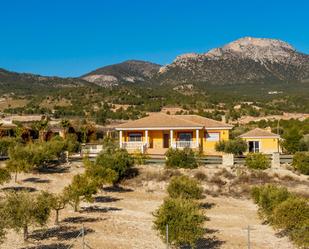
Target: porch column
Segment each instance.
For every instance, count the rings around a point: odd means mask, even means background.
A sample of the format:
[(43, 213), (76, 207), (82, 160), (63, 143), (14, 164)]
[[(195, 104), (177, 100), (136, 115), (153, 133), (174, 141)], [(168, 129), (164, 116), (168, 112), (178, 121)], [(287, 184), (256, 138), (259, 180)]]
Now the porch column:
[(119, 132), (119, 147), (122, 148), (122, 133), (123, 133), (121, 129)]
[(146, 144), (146, 148), (148, 148), (148, 130), (145, 130), (145, 136)]
[(199, 145), (199, 131), (200, 130), (196, 129), (196, 146), (198, 149)]
[(170, 130), (170, 147), (173, 148), (173, 130)]

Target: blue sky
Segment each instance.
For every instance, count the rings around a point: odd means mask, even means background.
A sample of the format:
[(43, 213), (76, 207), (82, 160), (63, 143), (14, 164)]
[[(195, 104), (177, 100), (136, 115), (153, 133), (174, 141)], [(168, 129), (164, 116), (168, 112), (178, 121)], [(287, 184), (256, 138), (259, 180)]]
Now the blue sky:
[(275, 38), (285, 40), (301, 51), (309, 54), (309, 1), (259, 0), (186, 0), (96, 0), (0, 0), (0, 68), (21, 72), (30, 72), (45, 75), (72, 76), (78, 76), (102, 66), (119, 62), (129, 59), (139, 59), (164, 64), (170, 63), (177, 55), (189, 52), (204, 52), (244, 36)]

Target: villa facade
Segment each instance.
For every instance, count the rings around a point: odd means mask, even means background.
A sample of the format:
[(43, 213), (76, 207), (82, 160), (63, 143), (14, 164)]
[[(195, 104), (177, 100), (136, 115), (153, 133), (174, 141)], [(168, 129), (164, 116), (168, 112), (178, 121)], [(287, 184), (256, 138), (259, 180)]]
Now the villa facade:
[(229, 131), (234, 127), (231, 125), (197, 115), (170, 115), (158, 113), (136, 120), (127, 122), (116, 127), (116, 130), (119, 131), (119, 147), (126, 149), (130, 152), (134, 152), (139, 151), (143, 153), (154, 154), (163, 154), (170, 148), (177, 148), (182, 149), (187, 147), (197, 151), (199, 150), (206, 154), (218, 154), (215, 149), (215, 144), (220, 141), (229, 139)]
[(277, 152), (281, 153), (280, 140), (280, 136), (277, 134), (273, 133), (269, 130), (259, 129), (261, 128), (256, 128), (254, 129), (249, 131), (239, 136), (242, 139), (247, 142), (248, 147), (248, 151), (246, 152), (256, 153), (258, 152), (266, 154), (271, 154)]

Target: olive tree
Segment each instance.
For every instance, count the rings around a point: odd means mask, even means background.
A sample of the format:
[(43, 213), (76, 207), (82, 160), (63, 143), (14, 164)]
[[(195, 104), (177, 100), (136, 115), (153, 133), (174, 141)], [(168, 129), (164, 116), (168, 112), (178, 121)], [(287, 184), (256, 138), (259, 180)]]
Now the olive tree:
[(166, 240), (166, 227), (168, 224), (168, 238), (169, 242), (173, 244), (178, 246), (185, 245), (190, 245), (194, 248), (196, 241), (203, 236), (204, 232), (203, 224), (205, 219), (199, 206), (197, 203), (192, 201), (192, 200), (180, 198), (172, 199), (174, 198), (169, 198), (164, 200), (164, 202), (154, 214), (155, 219), (154, 222), (154, 227), (159, 233), (164, 240)]
[(115, 182), (118, 178), (118, 175), (116, 171), (112, 169), (108, 168), (103, 165), (92, 162), (88, 159), (86, 159), (88, 158), (84, 159), (85, 171), (86, 176), (87, 176), (94, 181), (99, 188), (103, 188), (104, 184), (111, 184)]
[(24, 240), (27, 240), (29, 232), (28, 230), (30, 225), (37, 225), (42, 226), (46, 224), (50, 215), (50, 202), (45, 200), (49, 194), (45, 192), (42, 192), (36, 195), (34, 195), (28, 192), (22, 191), (20, 192), (11, 192), (7, 193), (4, 201), (3, 212), (7, 220), (7, 226), (13, 229), (18, 232), (23, 230), (23, 234)]
[(203, 189), (198, 181), (196, 180), (183, 175), (184, 176), (175, 176), (171, 179), (169, 184), (167, 188), (167, 192), (168, 192), (170, 197), (175, 198), (182, 197), (180, 198), (193, 199), (201, 199), (202, 197)]
[(134, 165), (134, 160), (133, 158), (126, 150), (122, 149), (116, 149), (112, 151), (106, 150), (108, 151), (103, 151), (97, 158), (95, 164), (104, 168), (107, 169), (113, 170), (116, 174), (114, 178), (113, 183), (117, 183), (123, 179), (127, 176), (128, 172)]
[(60, 210), (64, 209), (69, 201), (68, 196), (67, 197), (64, 193), (60, 193), (58, 194), (51, 194), (50, 199), (51, 207), (55, 212), (55, 225), (58, 225), (59, 223), (59, 216)]
[(74, 207), (74, 211), (77, 212), (79, 208), (79, 205), (81, 201), (86, 201), (91, 202), (93, 201), (93, 197), (97, 192), (97, 183), (92, 179), (86, 175), (84, 174), (79, 174), (74, 176), (72, 181), (70, 185), (66, 187), (65, 186), (64, 193), (65, 195), (70, 204)]

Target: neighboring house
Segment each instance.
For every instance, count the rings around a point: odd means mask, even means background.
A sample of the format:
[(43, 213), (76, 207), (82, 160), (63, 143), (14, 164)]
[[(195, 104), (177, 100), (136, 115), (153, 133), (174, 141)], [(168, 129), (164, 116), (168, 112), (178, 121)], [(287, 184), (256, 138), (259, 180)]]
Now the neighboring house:
[(88, 143), (86, 144), (82, 144), (81, 147), (81, 156), (86, 156), (86, 155), (90, 157), (96, 157), (103, 149), (103, 145), (101, 144), (92, 143)]
[(280, 143), (279, 144), (280, 138), (281, 137), (277, 134), (272, 133), (270, 130), (266, 130), (258, 128), (249, 131), (239, 136), (241, 138), (247, 142), (248, 146), (248, 152), (262, 152), (260, 153), (270, 154), (276, 152), (281, 152)]
[(229, 131), (234, 126), (197, 115), (169, 115), (161, 113), (157, 113), (140, 119), (122, 124), (116, 127), (116, 130), (119, 131), (119, 144), (121, 148), (125, 148), (130, 152), (141, 151), (142, 153), (155, 154), (164, 154), (168, 148), (179, 148), (181, 149), (187, 147), (196, 150), (201, 150), (205, 153), (210, 154), (218, 154), (215, 150), (215, 144), (220, 141), (229, 139)]

